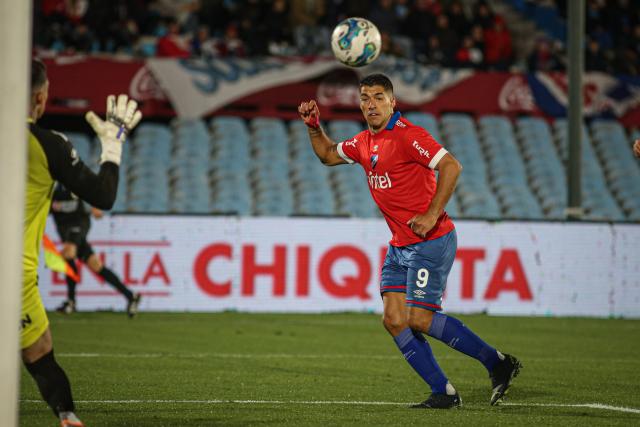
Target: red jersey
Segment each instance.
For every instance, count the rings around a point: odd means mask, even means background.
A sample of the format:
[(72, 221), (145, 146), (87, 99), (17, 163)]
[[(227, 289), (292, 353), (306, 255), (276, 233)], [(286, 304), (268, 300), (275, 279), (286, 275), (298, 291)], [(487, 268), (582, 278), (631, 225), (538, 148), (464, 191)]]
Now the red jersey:
[(414, 215), (426, 212), (436, 192), (436, 182), (434, 169), (440, 160), (447, 152), (426, 130), (400, 117), (400, 113), (396, 112), (391, 118), (386, 128), (375, 135), (368, 130), (361, 132), (351, 139), (339, 143), (337, 149), (340, 156), (349, 163), (359, 163), (363, 168), (367, 177), (370, 191), (375, 202), (381, 211), (392, 233), (391, 246), (404, 246), (439, 238), (454, 229), (453, 223), (444, 210), (434, 226), (424, 238), (415, 234), (407, 223)]

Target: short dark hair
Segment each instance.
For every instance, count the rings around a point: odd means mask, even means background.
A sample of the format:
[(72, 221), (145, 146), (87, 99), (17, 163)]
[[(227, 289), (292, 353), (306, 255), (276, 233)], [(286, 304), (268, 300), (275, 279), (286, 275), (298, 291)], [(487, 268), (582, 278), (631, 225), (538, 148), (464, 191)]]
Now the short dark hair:
[(391, 81), (388, 77), (383, 74), (372, 74), (363, 78), (360, 82), (360, 87), (365, 86), (369, 87), (378, 85), (383, 87), (385, 91), (389, 91), (393, 95), (393, 86)]
[(47, 79), (47, 72), (45, 64), (41, 61), (39, 59), (33, 58), (31, 64), (31, 90), (32, 92), (42, 87), (46, 83)]

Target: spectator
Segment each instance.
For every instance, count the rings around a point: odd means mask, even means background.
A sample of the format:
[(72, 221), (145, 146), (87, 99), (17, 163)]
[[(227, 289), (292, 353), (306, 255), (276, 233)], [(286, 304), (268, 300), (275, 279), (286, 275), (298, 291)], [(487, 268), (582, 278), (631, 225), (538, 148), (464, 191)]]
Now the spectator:
[(478, 50), (483, 53), (483, 64), (484, 62), (484, 55), (485, 47), (484, 34), (484, 30), (481, 25), (477, 24), (471, 28), (471, 36), (473, 43), (474, 48)]
[(494, 24), (494, 17), (493, 13), (485, 1), (482, 0), (475, 4), (474, 12), (473, 25), (479, 25), (485, 30), (492, 28)]
[(243, 40), (247, 49), (247, 55), (266, 55), (268, 47), (267, 30), (267, 25), (260, 0), (246, 0), (243, 5), (240, 11), (238, 29), (240, 38)]
[(398, 31), (398, 20), (394, 6), (393, 0), (378, 0), (377, 4), (372, 9), (368, 17), (369, 20), (375, 24), (381, 33), (384, 32), (390, 34), (396, 34)]
[(456, 66), (464, 67), (479, 68), (483, 60), (483, 54), (482, 50), (478, 49), (474, 44), (473, 38), (470, 36), (466, 36), (463, 41), (463, 43), (456, 53)]
[(416, 0), (414, 5), (405, 22), (405, 25), (400, 30), (401, 33), (413, 39), (416, 48), (416, 52), (422, 53), (426, 51), (429, 38), (433, 34), (436, 21), (435, 17), (431, 11), (431, 5), (429, 0)]
[(91, 33), (86, 25), (81, 23), (74, 27), (65, 43), (67, 51), (71, 53), (87, 53), (91, 52), (92, 48), (92, 43), (93, 37)]
[(324, 0), (291, 0), (290, 20), (293, 30), (294, 38), (296, 46), (299, 52), (304, 55), (314, 55), (319, 53), (329, 47), (329, 35), (327, 30), (319, 27), (325, 12)]
[(547, 71), (557, 71), (563, 68), (560, 60), (554, 49), (550, 40), (544, 37), (537, 40), (533, 51), (528, 58), (528, 65), (530, 70)]
[(189, 48), (188, 42), (184, 37), (180, 35), (180, 28), (178, 22), (174, 19), (169, 19), (167, 23), (167, 33), (158, 40), (157, 45), (157, 55), (160, 57), (187, 58), (191, 55)]
[(436, 37), (438, 38), (440, 47), (444, 54), (444, 61), (441, 65), (450, 66), (454, 63), (455, 54), (459, 44), (459, 40), (458, 36), (449, 25), (449, 20), (447, 14), (442, 14), (437, 17)]
[(457, 0), (454, 0), (450, 5), (448, 9), (447, 16), (448, 16), (451, 29), (460, 37), (469, 34), (469, 22), (465, 14), (461, 3)]
[(325, 0), (325, 13), (322, 22), (327, 28), (332, 29), (340, 22), (349, 17), (357, 17), (359, 16), (364, 17), (369, 15), (370, 7), (370, 2), (367, 0)]
[(405, 49), (401, 44), (397, 43), (395, 39), (387, 32), (381, 31), (381, 53), (384, 54), (397, 57), (406, 57), (407, 53)]
[(287, 54), (290, 50), (293, 39), (288, 23), (289, 12), (289, 8), (286, 0), (274, 0), (266, 15), (265, 21), (267, 26), (266, 30), (269, 43), (269, 52), (272, 54)]
[(585, 55), (585, 69), (588, 71), (606, 71), (608, 67), (606, 58), (601, 49), (597, 41), (593, 39), (589, 39), (587, 43), (587, 49)]
[(209, 27), (205, 25), (201, 25), (191, 41), (191, 52), (193, 56), (203, 57), (206, 58), (210, 58), (218, 55), (218, 50), (216, 46), (215, 42), (210, 36)]
[(220, 56), (225, 57), (242, 57), (246, 56), (246, 48), (244, 43), (238, 36), (238, 30), (235, 23), (232, 23), (227, 26), (224, 34), (221, 40), (217, 44), (217, 49)]
[(428, 46), (424, 56), (423, 62), (430, 65), (441, 66), (446, 60), (446, 56), (440, 45), (440, 40), (436, 35), (432, 35), (428, 40)]
[(485, 61), (488, 67), (500, 70), (506, 70), (511, 63), (512, 55), (512, 48), (511, 37), (505, 26), (504, 20), (500, 15), (495, 16), (493, 26), (484, 32), (485, 48)]

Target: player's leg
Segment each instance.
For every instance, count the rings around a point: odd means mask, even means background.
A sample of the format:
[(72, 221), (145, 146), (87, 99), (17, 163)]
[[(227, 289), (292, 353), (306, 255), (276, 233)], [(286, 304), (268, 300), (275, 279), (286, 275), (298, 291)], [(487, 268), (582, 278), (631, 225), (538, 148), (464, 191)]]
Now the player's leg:
[[(464, 354), (474, 358), (482, 363), (488, 371), (494, 384), (494, 389), (498, 386), (498, 393), (492, 397), (492, 404), (503, 395), (512, 380), (519, 372), (520, 364), (517, 360), (511, 356), (502, 354), (485, 342), (459, 320), (451, 316), (439, 312), (443, 294), (446, 286), (446, 281), (454, 261), (457, 244), (456, 230), (438, 239), (421, 244), (422, 255), (425, 260), (423, 266), (416, 270), (413, 276), (410, 269), (410, 281), (415, 281), (415, 286), (411, 291), (413, 295), (410, 312), (410, 325), (415, 331), (419, 331), (439, 340)], [(503, 371), (509, 371), (509, 377)]]
[(83, 425), (74, 414), (74, 404), (69, 381), (65, 373), (55, 360), (48, 320), (37, 289), (36, 284), (23, 287), (23, 293), (21, 327), (21, 351), (22, 359), (26, 369), (35, 381), (43, 398), (54, 412), (61, 420), (63, 426), (75, 426), (79, 427)]
[(139, 293), (133, 293), (126, 287), (115, 273), (101, 262), (100, 258), (96, 255), (88, 242), (84, 238), (79, 247), (79, 256), (88, 266), (92, 271), (100, 276), (127, 299), (127, 313), (131, 318), (137, 313), (137, 310), (141, 297)]
[[(446, 395), (448, 389), (454, 392), (445, 375), (437, 363), (429, 345), (421, 334), (415, 334), (409, 327), (405, 292), (406, 286), (401, 283), (406, 282), (407, 274), (407, 268), (401, 265), (402, 249), (390, 246), (382, 270), (381, 292), (383, 296), (384, 310), (383, 323), (388, 332), (392, 335), (397, 346), (411, 366), (430, 387), (433, 394)], [(448, 404), (429, 406), (441, 408), (453, 407)]]
[[(63, 247), (61, 253), (71, 268), (77, 273), (77, 267), (75, 261), (77, 254), (77, 245), (73, 237), (74, 232), (68, 231), (63, 239)], [(56, 310), (66, 314), (70, 314), (76, 311), (76, 286), (77, 284), (75, 280), (69, 276), (65, 276), (67, 287), (67, 300), (62, 303)]]

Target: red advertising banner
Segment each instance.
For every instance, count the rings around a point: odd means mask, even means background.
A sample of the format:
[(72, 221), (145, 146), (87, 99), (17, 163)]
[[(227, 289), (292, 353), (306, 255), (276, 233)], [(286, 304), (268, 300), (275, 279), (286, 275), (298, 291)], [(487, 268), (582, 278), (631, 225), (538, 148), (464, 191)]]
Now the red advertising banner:
[(174, 109), (164, 94), (143, 60), (124, 60), (77, 57), (63, 57), (56, 59), (45, 59), (50, 85), (50, 90), (47, 110), (48, 114), (74, 114), (83, 115), (87, 110), (92, 110), (99, 114), (105, 114), (105, 98), (111, 94), (126, 93), (140, 102), (144, 117), (163, 116), (175, 116)]
[[(273, 116), (289, 119), (297, 118), (297, 107), (302, 100), (318, 99), (324, 119), (361, 119), (357, 82), (364, 75), (375, 72), (385, 73), (392, 79), (399, 109), (403, 111), (420, 110), (438, 115), (447, 112), (462, 112), (477, 116), (489, 114), (559, 117), (566, 115), (567, 87), (557, 74), (535, 73), (479, 72), (471, 70), (442, 69), (399, 60), (379, 61), (362, 69), (350, 69), (329, 58), (306, 60), (293, 58), (182, 60), (156, 58), (144, 60), (85, 57), (64, 57), (46, 60), (51, 86), (49, 112), (55, 114), (82, 114), (90, 108), (99, 113), (104, 112), (104, 100), (108, 94), (125, 92), (141, 102), (145, 117), (174, 117), (195, 118), (221, 114), (239, 115), (244, 117)], [(610, 76), (588, 72), (585, 76), (585, 114), (592, 117), (604, 115), (617, 118), (627, 127), (640, 126), (640, 81), (636, 79)]]

